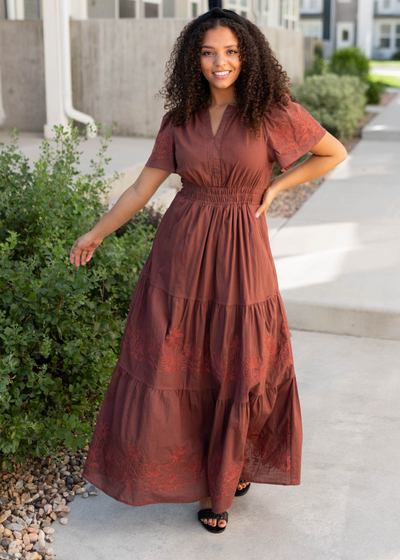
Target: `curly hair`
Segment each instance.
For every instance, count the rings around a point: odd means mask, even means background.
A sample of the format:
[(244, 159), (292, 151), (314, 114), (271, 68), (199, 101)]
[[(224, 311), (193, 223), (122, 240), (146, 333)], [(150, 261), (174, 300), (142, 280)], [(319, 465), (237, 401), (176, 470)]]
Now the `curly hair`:
[(196, 26), (197, 18), (188, 23), (183, 29), (176, 40), (169, 60), (166, 64), (166, 79), (162, 88), (156, 93), (155, 98), (162, 97), (166, 99), (164, 107), (175, 126), (186, 125), (194, 112), (209, 106), (210, 90), (209, 84), (202, 72), (200, 58), (202, 41), (207, 30), (223, 26), (230, 28), (237, 38), (241, 68), (239, 75), (234, 84), (235, 96), (241, 120), (248, 130), (258, 135), (267, 110), (279, 102), (287, 107), (289, 100), (296, 101), (290, 90), (290, 79), (282, 68), (265, 36), (259, 28), (249, 20), (243, 17), (248, 27), (248, 31), (240, 24), (229, 18), (210, 18)]

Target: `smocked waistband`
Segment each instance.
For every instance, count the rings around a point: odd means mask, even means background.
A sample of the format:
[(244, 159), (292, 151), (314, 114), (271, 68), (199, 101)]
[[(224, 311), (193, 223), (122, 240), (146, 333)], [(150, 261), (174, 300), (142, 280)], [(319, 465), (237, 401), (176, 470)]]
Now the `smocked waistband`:
[(189, 199), (211, 203), (218, 204), (261, 204), (265, 189), (255, 188), (246, 190), (242, 185), (235, 188), (217, 187), (208, 187), (192, 183), (182, 179), (182, 187), (179, 193)]

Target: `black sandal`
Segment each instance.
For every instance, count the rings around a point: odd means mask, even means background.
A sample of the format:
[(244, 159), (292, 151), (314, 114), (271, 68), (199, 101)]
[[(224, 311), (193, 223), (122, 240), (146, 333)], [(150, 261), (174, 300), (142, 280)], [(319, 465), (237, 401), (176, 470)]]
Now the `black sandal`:
[[(198, 511), (198, 518), (202, 525), (209, 531), (213, 533), (220, 533), (224, 531), (227, 525), (228, 519), (228, 512), (226, 511), (216, 514), (213, 512), (211, 508), (206, 508)], [(218, 526), (218, 520), (216, 526), (209, 525), (208, 523), (204, 523), (201, 519), (214, 519), (216, 518), (217, 520), (222, 519), (226, 521), (225, 527)]]
[[(237, 489), (236, 488), (235, 496), (241, 496), (245, 495), (248, 491), (250, 487), (251, 483), (248, 483), (246, 487), (242, 488), (241, 490)], [(238, 484), (242, 483), (247, 482), (247, 481), (243, 479), (239, 479), (239, 483)]]

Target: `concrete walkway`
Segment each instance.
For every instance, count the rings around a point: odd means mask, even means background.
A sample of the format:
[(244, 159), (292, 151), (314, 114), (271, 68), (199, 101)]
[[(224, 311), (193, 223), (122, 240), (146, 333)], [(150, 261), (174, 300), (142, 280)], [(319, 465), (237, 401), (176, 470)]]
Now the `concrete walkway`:
[(346, 160), (335, 168), (317, 190), (292, 218), (288, 219), (271, 239), (271, 248), (275, 262), (281, 291), (291, 328), (376, 338), (400, 340), (400, 108), (400, 92), (363, 130), (362, 139), (349, 154)]
[(192, 560), (202, 560), (213, 557), (224, 560), (398, 560), (400, 556), (400, 534), (398, 527), (400, 516), (400, 409), (398, 405), (400, 394), (399, 360), (400, 342), (368, 339), (291, 330), (292, 342), (302, 413), (304, 435), (301, 485), (289, 487), (253, 483), (248, 495), (235, 499), (229, 511), (229, 520), (226, 531), (220, 535), (209, 534), (197, 520), (198, 502), (187, 504), (155, 504), (135, 508), (116, 501), (101, 492), (87, 499), (77, 496), (71, 506), (68, 525), (63, 526), (56, 521), (53, 547), (57, 560), (176, 560), (177, 556)]

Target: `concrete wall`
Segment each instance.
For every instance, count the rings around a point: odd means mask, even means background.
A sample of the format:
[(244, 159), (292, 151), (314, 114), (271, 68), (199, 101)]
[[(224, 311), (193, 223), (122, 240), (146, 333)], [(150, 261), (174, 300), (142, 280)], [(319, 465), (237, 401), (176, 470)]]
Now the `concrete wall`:
[(323, 48), (323, 43), (321, 40), (310, 37), (304, 37), (304, 52), (305, 70), (309, 71), (313, 69), (314, 55), (314, 49), (316, 44), (322, 44)]
[(6, 119), (2, 129), (10, 130), (17, 126), (19, 131), (43, 133), (43, 129), (46, 119), (43, 35), (42, 20), (36, 20), (14, 21), (0, 20), (0, 63), (2, 79), (2, 97)]
[[(140, 20), (124, 19), (118, 20), (106, 19), (71, 21), (71, 40), (73, 103), (75, 108), (93, 116), (96, 121), (115, 125), (114, 135), (154, 137), (158, 130), (161, 118), (164, 113), (163, 99), (155, 100), (154, 96), (163, 84), (166, 64), (175, 40), (189, 20), (177, 19), (146, 19)], [(22, 131), (35, 131), (42, 134), (45, 121), (45, 98), (42, 21), (6, 21), (0, 21), (0, 62), (3, 84), (3, 102), (7, 118), (3, 129), (10, 130), (15, 126)], [(304, 38), (302, 32), (270, 28), (262, 28), (278, 59), (294, 83), (303, 79), (304, 69)]]

